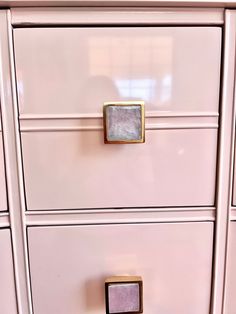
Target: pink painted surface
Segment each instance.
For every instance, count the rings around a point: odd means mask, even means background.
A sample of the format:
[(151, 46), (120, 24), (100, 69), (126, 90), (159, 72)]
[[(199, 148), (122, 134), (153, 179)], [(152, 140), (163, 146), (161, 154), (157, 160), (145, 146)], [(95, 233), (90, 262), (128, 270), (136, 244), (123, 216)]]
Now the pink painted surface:
[[(182, 1), (155, 1), (151, 2), (136, 0), (129, 1), (125, 0), (118, 0), (117, 2), (113, 0), (98, 1), (78, 0), (72, 2), (64, 1), (44, 1), (39, 3), (44, 7), (33, 8), (35, 1), (28, 1), (29, 5), (33, 4), (33, 7), (15, 8), (11, 8), (12, 24), (15, 26), (21, 26), (30, 25), (34, 26), (45, 25), (49, 26), (66, 25), (110, 25), (119, 24), (120, 26), (135, 25), (157, 25), (161, 26), (166, 25), (217, 25), (223, 25), (224, 21), (224, 9), (223, 0), (212, 1), (209, 9), (209, 2), (196, 0), (192, 2)], [(64, 6), (60, 8), (48, 8), (49, 3), (53, 6)], [(236, 6), (231, 0), (229, 6)], [(215, 7), (221, 3), (222, 7), (217, 9)], [(183, 8), (183, 6), (192, 6), (195, 8)], [(7, 4), (11, 7), (11, 2)], [(82, 5), (81, 8), (76, 6)], [(16, 3), (20, 6), (20, 2)], [(133, 9), (129, 8), (133, 5)], [(180, 8), (174, 9), (176, 6)]]
[(229, 235), (228, 257), (227, 262), (226, 278), (225, 309), (225, 314), (235, 314), (236, 304), (236, 299), (235, 295), (236, 289), (236, 240), (236, 222), (231, 221), (233, 222), (230, 222)]
[(217, 130), (158, 130), (146, 131), (146, 144), (104, 145), (103, 140), (103, 131), (62, 132), (31, 132), (22, 134), (23, 160), (24, 164), (27, 208), (31, 210), (65, 209), (82, 208), (170, 206), (213, 205), (215, 192), (215, 177), (217, 138)]
[[(232, 199), (232, 203), (235, 207), (236, 205), (236, 156), (234, 151), (234, 168), (233, 183), (233, 188)], [(235, 149), (236, 151), (236, 147), (235, 145)]]
[[(33, 127), (42, 128), (50, 115), (53, 119), (49, 120), (50, 128), (36, 132), (22, 133), (23, 155), (27, 203), (28, 209), (32, 210), (115, 207), (214, 205), (217, 130), (206, 130), (203, 122), (203, 130), (177, 130), (147, 131), (146, 143), (134, 146), (104, 147), (102, 132), (92, 129), (97, 121), (92, 115), (101, 114), (103, 101), (144, 100), (147, 113), (175, 115), (197, 115), (202, 112), (209, 116), (218, 114), (221, 44), (221, 28), (217, 27), (76, 27), (58, 28), (20, 28), (14, 30), (14, 41), (16, 65), (16, 72), (20, 117), (25, 120), (20, 122), (21, 126), (29, 117)], [(62, 128), (66, 117), (76, 117), (83, 113), (88, 118), (75, 120), (82, 124), (92, 117), (90, 131), (76, 132), (52, 130), (55, 120)], [(53, 120), (57, 115), (61, 119)]]
[[(3, 148), (2, 133), (0, 130), (0, 211), (6, 211), (7, 209), (6, 191), (5, 170), (4, 167), (4, 165)], [(0, 126), (1, 128), (1, 124)]]
[(139, 275), (143, 277), (144, 293), (144, 313), (154, 313), (171, 314), (175, 313), (202, 314), (209, 314), (211, 281), (213, 230), (213, 223), (177, 223), (167, 224), (110, 225), (62, 227), (30, 227), (28, 232), (30, 263), (33, 296), (34, 314), (49, 314), (53, 313), (62, 314), (68, 313), (73, 314), (83, 313), (90, 314), (105, 314), (104, 295), (104, 282), (107, 277), (114, 275)]
[(10, 230), (6, 229), (0, 231), (0, 314), (17, 314), (16, 300), (13, 270), (12, 252), (11, 245)]
[(14, 29), (14, 43), (16, 66), (16, 73), (20, 114), (60, 114), (101, 113), (103, 102), (108, 101), (137, 100), (145, 100), (147, 110), (162, 112), (175, 112), (218, 111), (220, 74), (221, 46), (221, 27), (215, 27), (97, 27), (86, 27), (62, 28), (24, 28)]

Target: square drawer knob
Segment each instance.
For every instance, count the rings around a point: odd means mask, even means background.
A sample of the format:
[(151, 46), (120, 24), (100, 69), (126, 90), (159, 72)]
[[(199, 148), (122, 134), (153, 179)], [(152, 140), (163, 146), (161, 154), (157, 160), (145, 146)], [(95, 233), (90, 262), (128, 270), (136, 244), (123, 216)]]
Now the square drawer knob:
[(104, 142), (108, 144), (136, 143), (143, 143), (145, 140), (144, 105), (143, 101), (132, 101), (127, 102), (116, 102), (104, 103), (103, 111), (104, 133)]
[(131, 314), (138, 313), (143, 313), (143, 289), (142, 278), (139, 276), (115, 276), (113, 277), (109, 277), (105, 282), (106, 311), (106, 314), (114, 314), (127, 313)]

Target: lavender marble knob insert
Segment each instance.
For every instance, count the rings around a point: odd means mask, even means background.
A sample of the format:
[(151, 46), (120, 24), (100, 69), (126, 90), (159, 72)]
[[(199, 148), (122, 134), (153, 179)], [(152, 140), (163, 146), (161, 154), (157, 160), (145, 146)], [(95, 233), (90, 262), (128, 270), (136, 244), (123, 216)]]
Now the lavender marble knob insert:
[(128, 102), (106, 102), (103, 107), (104, 135), (104, 142), (109, 144), (138, 143), (142, 143), (145, 141), (144, 108), (144, 101), (130, 101)]
[(127, 313), (132, 314), (139, 313), (143, 313), (143, 301), (142, 292), (143, 288), (142, 279), (140, 276), (116, 276), (108, 278), (105, 282), (106, 309), (106, 314), (116, 314)]

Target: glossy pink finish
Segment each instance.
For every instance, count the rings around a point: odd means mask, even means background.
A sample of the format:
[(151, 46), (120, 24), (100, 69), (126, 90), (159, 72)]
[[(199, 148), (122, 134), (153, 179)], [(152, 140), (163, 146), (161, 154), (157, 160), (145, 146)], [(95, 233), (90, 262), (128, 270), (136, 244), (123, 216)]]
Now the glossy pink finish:
[[(236, 155), (234, 150), (234, 162), (233, 167), (234, 171), (233, 178), (233, 185), (232, 200), (232, 205), (236, 206)], [(236, 150), (236, 145), (234, 149)]]
[[(165, 7), (180, 9), (183, 11), (188, 10), (192, 10), (189, 12), (194, 12), (198, 8), (227, 8), (231, 9), (236, 7), (236, 0), (172, 0), (171, 1), (165, 0), (103, 0), (42, 0), (28, 0), (27, 5), (32, 7), (37, 6), (39, 11), (41, 7), (49, 7), (50, 10), (52, 6), (57, 8), (60, 7), (82, 7), (86, 6), (91, 7), (96, 6), (105, 7), (109, 6), (116, 7), (116, 6), (123, 7), (153, 7)], [(4, 0), (0, 2), (0, 6), (5, 7), (26, 7), (26, 0)], [(173, 18), (174, 20), (175, 14)]]
[[(102, 132), (95, 127), (85, 127), (82, 132), (63, 129), (65, 118), (78, 118), (78, 125), (85, 117), (96, 122), (96, 115), (102, 113), (103, 101), (138, 100), (145, 100), (147, 115), (164, 113), (169, 115), (170, 125), (172, 115), (178, 114), (203, 115), (218, 115), (221, 44), (221, 28), (217, 27), (86, 27), (62, 28), (20, 28), (14, 30), (14, 40), (18, 95), (21, 119), (32, 119), (32, 124), (40, 127), (37, 133), (22, 133), (23, 155), (28, 210), (82, 208), (124, 207), (214, 205), (217, 130), (209, 130), (203, 125), (204, 130), (196, 130), (190, 125), (188, 130), (175, 130), (147, 131), (145, 145), (104, 147)], [(43, 130), (43, 125), (48, 118), (58, 119), (61, 130), (51, 128)]]
[[(170, 26), (185, 25), (216, 25), (218, 26), (224, 24), (224, 9), (206, 8), (196, 8), (198, 0), (194, 3), (194, 9), (188, 8), (174, 9), (167, 0), (163, 0), (164, 8), (160, 8), (162, 1), (140, 1), (135, 0), (129, 1), (125, 0), (111, 1), (102, 1), (94, 0), (94, 2), (88, 0), (82, 1), (78, 0), (72, 1), (64, 1), (67, 7), (66, 9), (57, 7), (56, 9), (50, 8), (40, 7), (15, 8), (11, 9), (11, 21), (14, 26), (24, 26), (28, 24), (33, 26), (48, 25), (46, 26), (71, 25), (112, 25), (116, 24), (124, 26), (131, 25), (156, 25), (161, 26), (166, 25)], [(63, 4), (60, 1), (56, 2), (51, 1), (50, 4)], [(140, 7), (129, 8), (130, 4), (140, 6)], [(73, 6), (72, 2), (77, 5), (82, 7)], [(35, 4), (35, 0), (29, 4)], [(72, 3), (72, 8), (68, 6)], [(121, 5), (126, 7), (121, 8)], [(44, 0), (41, 4), (46, 2)], [(178, 5), (176, 1), (174, 3)], [(209, 6), (209, 1), (207, 5)]]
[[(0, 211), (6, 211), (7, 209), (6, 191), (5, 170), (4, 167), (4, 163), (3, 148), (2, 133), (0, 129)], [(0, 123), (0, 127), (1, 129), (1, 125)]]
[(141, 100), (145, 101), (147, 110), (172, 113), (177, 112), (218, 112), (220, 75), (221, 43), (221, 28), (216, 27), (89, 27), (62, 28), (22, 28), (14, 29), (14, 42), (17, 84), (20, 110), (20, 114), (58, 114), (101, 113), (103, 101)]
[(146, 144), (104, 145), (103, 140), (103, 131), (32, 132), (22, 134), (23, 157), (25, 176), (27, 207), (31, 210), (38, 210), (83, 208), (169, 206), (214, 205), (217, 130), (188, 130), (156, 130), (146, 131)]
[[(4, 110), (3, 119), (9, 213), (0, 214), (0, 225), (11, 228), (19, 314), (104, 314), (104, 279), (109, 276), (122, 274), (141, 275), (144, 280), (144, 314), (222, 314), (222, 306), (229, 204), (229, 170), (233, 123), (232, 114), (235, 47), (234, 11), (171, 8), (160, 11), (153, 8), (165, 2), (152, 0), (68, 1), (52, 0), (50, 4), (67, 5), (127, 5), (127, 8), (104, 7), (103, 12), (96, 8), (46, 8), (40, 9), (0, 10), (0, 94), (1, 106)], [(134, 146), (103, 146), (101, 111), (103, 100), (145, 100), (147, 111), (146, 144)], [(2, 276), (3, 282), (12, 261), (9, 249), (2, 245), (8, 264)], [(1, 308), (2, 304), (15, 307), (14, 303), (3, 294), (4, 300), (0, 304), (0, 313), (9, 311)], [(108, 210), (68, 210), (68, 208), (112, 207)], [(221, 81), (220, 131), (218, 135), (219, 91)], [(179, 1), (175, 4), (197, 5), (195, 1)], [(4, 2), (11, 5), (24, 5), (22, 0)], [(36, 1), (35, 5), (50, 5), (47, 1)], [(7, 278), (6, 292), (13, 281)], [(205, 1), (203, 5), (217, 5), (213, 2)], [(112, 22), (120, 24), (115, 27), (107, 26)], [(144, 206), (161, 206), (154, 210)], [(220, 81), (220, 67), (222, 63), (222, 77)], [(141, 5), (138, 10), (130, 5)], [(223, 30), (224, 43), (220, 42)], [(123, 207), (140, 207), (129, 210)], [(32, 0), (24, 4), (34, 5)], [(27, 203), (27, 208), (34, 211), (25, 212)], [(35, 305), (32, 309), (31, 296)], [(122, 207), (119, 211), (113, 207)], [(16, 312), (14, 307), (10, 313)]]
[(93, 314), (105, 314), (104, 297), (104, 280), (111, 275), (139, 275), (143, 277), (144, 293), (144, 313), (154, 313), (171, 314), (175, 313), (202, 314), (209, 314), (212, 258), (213, 228), (213, 223), (174, 223), (168, 224), (109, 225), (62, 227), (47, 227), (29, 228), (28, 234), (29, 238), (29, 250), (34, 310), (34, 314), (63, 314), (67, 313), (74, 314), (82, 313)]
[[(85, 118), (95, 120), (93, 115), (101, 114), (103, 101), (134, 100), (145, 100), (146, 114), (191, 115), (218, 115), (221, 44), (221, 28), (217, 27), (105, 27), (63, 28), (20, 28), (14, 30), (14, 40), (17, 84), (20, 115), (22, 119), (32, 119), (33, 126), (39, 124), (39, 131), (22, 135), (27, 205), (30, 210), (119, 207), (174, 206), (214, 205), (217, 130), (194, 130), (194, 126), (188, 130), (158, 130), (147, 131), (146, 144), (133, 146), (104, 147), (102, 132), (89, 126), (78, 132), (65, 130), (62, 125), (66, 118), (78, 118), (78, 124)], [(49, 129), (41, 130), (46, 120), (59, 116), (59, 128), (53, 131)]]
[(230, 224), (229, 240), (228, 253), (226, 276), (226, 290), (225, 296), (226, 294), (225, 301), (225, 314), (235, 314), (236, 304), (235, 292), (236, 290), (236, 266), (235, 268), (236, 262), (236, 222), (232, 221)]
[(11, 246), (10, 229), (2, 229), (0, 232), (0, 314), (17, 314), (16, 301), (15, 289), (14, 280), (13, 270), (12, 251)]

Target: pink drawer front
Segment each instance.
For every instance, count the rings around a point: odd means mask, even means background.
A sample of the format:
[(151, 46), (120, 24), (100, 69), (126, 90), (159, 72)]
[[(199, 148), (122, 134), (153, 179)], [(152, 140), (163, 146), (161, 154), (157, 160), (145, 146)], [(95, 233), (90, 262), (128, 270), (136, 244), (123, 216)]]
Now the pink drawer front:
[(167, 206), (213, 205), (214, 201), (217, 136), (216, 130), (159, 130), (147, 132), (146, 144), (120, 145), (104, 145), (102, 131), (64, 132), (51, 132), (23, 133), (22, 138), (26, 191), (26, 196), (28, 209), (32, 210), (88, 208)]
[(3, 143), (1, 125), (1, 120), (0, 122), (0, 211), (6, 211), (7, 209), (6, 189), (5, 172), (4, 162), (3, 147)]
[[(233, 197), (232, 201), (232, 205), (235, 206), (236, 206), (236, 156), (234, 152), (234, 169), (233, 182), (233, 186), (232, 197)], [(235, 148), (236, 150), (236, 145)]]
[(26, 28), (14, 29), (14, 43), (20, 115), (77, 114), (90, 114), (101, 113), (101, 107), (104, 101), (144, 100), (148, 111), (170, 112), (217, 112), (219, 95), (221, 48), (221, 27), (111, 27)]
[(235, 266), (236, 264), (236, 222), (232, 221), (230, 223), (229, 231), (229, 235), (228, 256), (227, 261), (226, 276), (226, 280), (225, 301), (225, 314), (233, 314), (235, 313), (236, 305), (235, 293), (236, 289), (236, 270)]
[[(221, 49), (221, 28), (217, 27), (108, 27), (26, 28), (14, 28), (14, 41), (17, 84), (27, 209), (36, 210), (162, 206), (210, 206), (214, 205), (220, 71)], [(104, 101), (125, 101), (128, 100), (144, 100), (146, 109), (146, 144), (107, 146), (103, 143), (102, 107)]]
[(107, 277), (114, 275), (137, 275), (142, 276), (144, 289), (144, 313), (156, 313), (171, 314), (175, 313), (202, 314), (209, 314), (210, 302), (212, 259), (213, 223), (161, 223), (163, 224), (113, 225), (54, 227), (29, 227), (28, 232), (29, 251), (34, 314), (49, 314), (53, 313), (62, 314), (66, 313), (75, 314), (81, 313), (88, 314), (105, 314), (104, 295), (104, 282)]
[(6, 229), (0, 229), (0, 286), (0, 313), (5, 314), (17, 314), (16, 297), (15, 292), (15, 288), (13, 270), (12, 252), (10, 230)]

